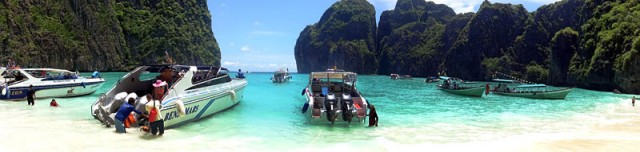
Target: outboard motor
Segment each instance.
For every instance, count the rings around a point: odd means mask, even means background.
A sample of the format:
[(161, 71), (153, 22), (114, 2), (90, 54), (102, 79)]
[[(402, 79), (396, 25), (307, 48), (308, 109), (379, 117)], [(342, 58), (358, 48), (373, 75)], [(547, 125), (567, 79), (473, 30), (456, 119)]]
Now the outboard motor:
[(354, 110), (353, 99), (352, 101), (351, 95), (347, 94), (343, 94), (342, 97), (342, 110), (343, 120), (348, 122), (349, 124), (353, 117), (353, 115), (352, 111)]
[(327, 96), (325, 100), (325, 107), (327, 111), (327, 120), (331, 122), (333, 124), (335, 121), (337, 117), (338, 103), (337, 99), (333, 93), (329, 93), (331, 94), (327, 94)]

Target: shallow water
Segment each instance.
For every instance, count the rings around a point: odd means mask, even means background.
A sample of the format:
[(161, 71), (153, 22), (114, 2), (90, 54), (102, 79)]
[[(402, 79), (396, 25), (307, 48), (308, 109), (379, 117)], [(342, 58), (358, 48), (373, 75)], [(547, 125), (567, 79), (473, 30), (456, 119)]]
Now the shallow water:
[(309, 124), (300, 112), (305, 99), (300, 93), (307, 83), (308, 74), (294, 74), (291, 82), (280, 84), (274, 84), (269, 80), (271, 73), (247, 73), (249, 84), (245, 90), (244, 99), (235, 107), (199, 121), (168, 130), (163, 137), (155, 137), (147, 135), (135, 129), (128, 129), (129, 134), (116, 134), (113, 128), (104, 127), (90, 115), (90, 106), (100, 94), (109, 90), (124, 73), (102, 73), (107, 81), (99, 91), (89, 96), (55, 99), (63, 106), (59, 108), (48, 107), (49, 99), (37, 100), (34, 107), (27, 106), (26, 102), (16, 102), (4, 101), (0, 102), (0, 119), (4, 120), (0, 127), (0, 151), (88, 151), (135, 150), (185, 151), (191, 150), (256, 151), (340, 150), (379, 151), (396, 151), (417, 147), (424, 147), (448, 149), (462, 143), (479, 143), (517, 139), (518, 143), (525, 143), (551, 136), (570, 135), (587, 131), (602, 124), (623, 123), (630, 120), (619, 115), (637, 115), (636, 110), (631, 109), (628, 95), (616, 95), (611, 93), (576, 89), (568, 95), (566, 100), (539, 100), (491, 95), (480, 98), (465, 97), (445, 93), (436, 89), (434, 84), (423, 83), (424, 79), (418, 78), (411, 80), (391, 80), (386, 76), (359, 76), (357, 87), (363, 95), (377, 108), (380, 119), (379, 127), (371, 128), (357, 124)]

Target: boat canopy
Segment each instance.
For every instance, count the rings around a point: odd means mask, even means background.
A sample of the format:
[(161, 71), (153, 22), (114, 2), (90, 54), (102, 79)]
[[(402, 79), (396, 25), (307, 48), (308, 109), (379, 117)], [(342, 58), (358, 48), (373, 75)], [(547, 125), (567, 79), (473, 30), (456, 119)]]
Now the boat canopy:
[(496, 82), (512, 83), (521, 83), (521, 82), (517, 80), (505, 79), (491, 79)]
[(535, 88), (546, 87), (546, 85), (544, 84), (529, 84), (525, 85), (521, 85), (517, 86), (519, 88)]
[(310, 75), (310, 80), (315, 80), (313, 79), (321, 80), (325, 80), (327, 79), (332, 80), (336, 80), (348, 82), (355, 82), (357, 79), (357, 74), (352, 72), (334, 72), (330, 71), (328, 72), (312, 72)]

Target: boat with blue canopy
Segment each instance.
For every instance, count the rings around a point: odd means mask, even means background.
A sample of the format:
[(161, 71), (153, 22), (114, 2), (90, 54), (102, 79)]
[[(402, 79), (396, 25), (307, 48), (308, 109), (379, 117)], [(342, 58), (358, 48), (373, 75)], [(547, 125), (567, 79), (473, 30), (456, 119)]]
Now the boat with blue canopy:
[(519, 85), (515, 87), (509, 87), (509, 85), (500, 83), (497, 87), (493, 89), (493, 93), (501, 95), (519, 97), (538, 99), (565, 99), (567, 95), (571, 92), (572, 88), (564, 88), (549, 90), (550, 87), (544, 84), (529, 84)]

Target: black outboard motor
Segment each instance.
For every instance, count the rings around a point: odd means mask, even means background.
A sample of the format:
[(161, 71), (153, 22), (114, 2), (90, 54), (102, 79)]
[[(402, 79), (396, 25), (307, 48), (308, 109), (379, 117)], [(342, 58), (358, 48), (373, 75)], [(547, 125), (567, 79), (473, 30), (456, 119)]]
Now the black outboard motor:
[(342, 110), (343, 120), (348, 122), (349, 124), (353, 117), (353, 113), (352, 112), (354, 108), (353, 101), (351, 97), (351, 95), (347, 94), (343, 94), (342, 97)]
[(336, 105), (338, 105), (338, 101), (334, 94), (332, 93), (329, 94), (328, 93), (325, 102), (325, 107), (327, 111), (327, 120), (331, 122), (333, 124), (335, 121), (337, 117), (337, 114), (336, 114), (339, 107)]

